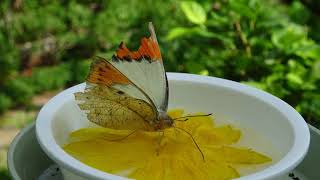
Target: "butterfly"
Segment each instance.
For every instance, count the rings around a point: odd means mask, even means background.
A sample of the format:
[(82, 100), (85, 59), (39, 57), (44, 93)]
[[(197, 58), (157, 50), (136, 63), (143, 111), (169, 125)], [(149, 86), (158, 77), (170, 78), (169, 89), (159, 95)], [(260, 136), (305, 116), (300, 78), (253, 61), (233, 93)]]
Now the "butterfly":
[(190, 133), (181, 128), (174, 126), (174, 121), (186, 121), (189, 117), (210, 116), (211, 114), (184, 116), (172, 119), (167, 113), (169, 93), (168, 81), (154, 28), (151, 22), (149, 24), (150, 37), (141, 39), (140, 46), (137, 51), (130, 51), (122, 41), (110, 61), (100, 57), (95, 57), (91, 65), (89, 73), (86, 80), (86, 86), (84, 92), (76, 92), (74, 95), (80, 109), (84, 111), (87, 115), (88, 120), (100, 126), (113, 129), (122, 130), (134, 130), (127, 137), (139, 130), (146, 131), (159, 131), (164, 133), (164, 129), (172, 127), (188, 134), (191, 138), (204, 159), (204, 156), (198, 145)]
[(132, 51), (127, 48), (125, 43), (121, 42), (116, 52), (109, 61), (101, 57), (95, 57), (91, 65), (89, 73), (86, 80), (86, 87), (84, 91), (75, 93), (75, 98), (81, 110), (86, 112), (88, 120), (101, 126), (114, 129), (125, 130), (132, 130), (157, 131), (174, 126), (173, 119), (167, 115), (169, 91), (167, 78), (164, 67), (160, 50), (152, 22), (149, 22), (149, 29), (151, 36), (142, 38), (140, 46), (137, 51)]

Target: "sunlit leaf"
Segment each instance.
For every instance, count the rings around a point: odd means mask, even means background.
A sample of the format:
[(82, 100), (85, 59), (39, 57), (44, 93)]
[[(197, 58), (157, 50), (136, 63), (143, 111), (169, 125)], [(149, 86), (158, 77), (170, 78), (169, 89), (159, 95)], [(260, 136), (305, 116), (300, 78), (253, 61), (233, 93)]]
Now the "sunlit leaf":
[(262, 83), (253, 81), (248, 81), (246, 82), (242, 82), (242, 83), (256, 88), (264, 90), (266, 89), (266, 85)]
[(255, 19), (254, 9), (253, 11), (251, 8), (250, 9), (247, 3), (246, 5), (246, 1), (234, 0), (230, 0), (230, 3), (229, 4), (232, 10), (233, 10), (237, 13), (242, 16), (245, 16), (250, 18)]
[(181, 3), (181, 8), (184, 13), (190, 22), (200, 25), (205, 23), (207, 18), (206, 16), (206, 12), (205, 11), (201, 5), (195, 1), (184, 1), (182, 2)]
[(299, 48), (296, 49), (296, 54), (300, 56), (300, 57), (307, 58), (320, 59), (320, 45), (316, 44), (313, 42), (307, 41), (306, 43), (308, 44), (303, 45), (301, 44)]
[(201, 75), (208, 76), (209, 75), (209, 71), (206, 69), (203, 70), (198, 73)]
[(308, 10), (303, 4), (301, 1), (293, 1), (289, 7), (289, 14), (292, 19), (297, 22), (301, 24), (305, 24), (310, 17), (311, 13)]
[(313, 74), (315, 78), (320, 79), (320, 60), (317, 60), (314, 64), (312, 70)]
[(289, 26), (284, 28), (273, 32), (272, 37), (272, 41), (275, 45), (276, 46), (288, 52), (292, 52), (295, 50), (293, 49), (292, 49), (297, 43), (301, 44), (302, 41), (306, 40), (306, 34), (304, 29), (303, 28), (303, 27), (296, 25), (291, 25)]
[(296, 74), (292, 73), (288, 73), (286, 76), (287, 79), (290, 84), (294, 86), (301, 86), (303, 83), (303, 79)]
[(226, 47), (233, 49), (235, 48), (235, 46), (232, 39), (228, 37), (224, 36), (220, 34), (209, 31), (205, 28), (201, 27), (183, 28), (185, 27), (178, 27), (174, 28), (170, 31), (169, 32), (166, 37), (166, 40), (170, 41), (171, 40), (179, 38), (193, 37), (196, 36), (204, 38), (216, 39), (220, 41), (225, 44)]
[(188, 28), (180, 27), (176, 27), (169, 31), (168, 36), (167, 34), (166, 39), (170, 41), (171, 40), (181, 37), (193, 34), (195, 32), (194, 28)]

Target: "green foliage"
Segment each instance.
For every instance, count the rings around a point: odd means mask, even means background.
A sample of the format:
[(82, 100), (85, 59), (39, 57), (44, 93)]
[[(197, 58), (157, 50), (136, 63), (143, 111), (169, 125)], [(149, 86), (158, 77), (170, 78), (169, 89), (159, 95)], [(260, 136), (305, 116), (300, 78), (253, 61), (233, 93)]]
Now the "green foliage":
[(8, 172), (5, 168), (1, 168), (0, 171), (0, 177), (1, 179), (5, 179), (10, 180), (11, 178)]
[(288, 11), (291, 18), (291, 19), (297, 23), (301, 24), (305, 24), (310, 19), (311, 13), (300, 1), (296, 0), (295, 0), (289, 8), (289, 11)]
[(35, 68), (30, 78), (26, 79), (26, 81), (33, 85), (34, 88), (36, 93), (42, 92), (48, 90), (52, 90), (60, 88), (65, 86), (64, 85), (70, 80), (70, 73), (73, 71), (68, 64), (62, 64), (60, 65), (51, 67), (47, 67)]
[(17, 59), (18, 58), (17, 53), (18, 50), (14, 48), (13, 42), (9, 39), (8, 38), (6, 33), (2, 31), (1, 30), (1, 23), (0, 26), (0, 86), (1, 88), (1, 84), (7, 79), (10, 74), (14, 73), (18, 66), (19, 62)]
[(0, 113), (1, 113), (8, 109), (12, 106), (12, 100), (7, 95), (0, 93)]
[(33, 87), (26, 81), (25, 82), (22, 78), (19, 78), (5, 82), (5, 90), (4, 92), (14, 101), (15, 105), (17, 105), (26, 104), (30, 102), (30, 100), (34, 93), (33, 91)]
[[(315, 123), (320, 121), (319, 110), (320, 101), (318, 92), (320, 92), (319, 79), (320, 45), (315, 41), (311, 39), (308, 33), (308, 29), (303, 25), (308, 21), (311, 16), (311, 12), (299, 1), (293, 1), (291, 5), (285, 6), (276, 1), (237, 0), (221, 1), (214, 2), (213, 8), (206, 10), (206, 20), (196, 24), (191, 17), (191, 8), (186, 8), (184, 2), (180, 4), (183, 11), (187, 22), (179, 24), (174, 28), (169, 31), (166, 38), (178, 48), (175, 49), (176, 57), (180, 57), (180, 70), (182, 71), (202, 74), (207, 72), (213, 76), (217, 76), (242, 82), (267, 91), (285, 100), (300, 111), (309, 121)], [(196, 9), (205, 9), (207, 0), (200, 5), (194, 1), (188, 1), (188, 4), (195, 4), (203, 6)]]
[[(85, 80), (90, 68), (91, 60), (79, 61), (75, 60), (73, 61), (72, 61), (70, 65), (68, 66), (73, 69), (71, 69), (69, 71), (71, 72), (69, 80), (70, 80), (71, 84), (77, 84), (83, 82)], [(76, 69), (76, 71), (71, 70), (74, 69)]]
[(131, 49), (136, 49), (140, 43), (140, 38), (147, 35), (147, 22), (152, 20), (155, 26), (167, 72), (172, 71), (186, 72), (220, 77), (235, 80), (267, 91), (285, 100), (297, 109), (308, 121), (313, 123), (320, 122), (319, 97), (320, 85), (320, 24), (316, 22), (319, 18), (316, 1), (284, 1), (274, 0), (270, 1), (252, 0), (218, 0), (184, 1), (172, 0), (164, 1), (142, 0), (78, 1), (74, 0), (58, 1), (37, 0), (21, 1), (14, 1), (4, 0), (0, 5), (0, 31), (0, 111), (16, 105), (28, 103), (33, 94), (48, 90), (67, 87), (83, 81), (88, 72), (91, 57), (97, 54), (103, 54), (103, 57), (110, 58), (120, 42), (124, 40)]

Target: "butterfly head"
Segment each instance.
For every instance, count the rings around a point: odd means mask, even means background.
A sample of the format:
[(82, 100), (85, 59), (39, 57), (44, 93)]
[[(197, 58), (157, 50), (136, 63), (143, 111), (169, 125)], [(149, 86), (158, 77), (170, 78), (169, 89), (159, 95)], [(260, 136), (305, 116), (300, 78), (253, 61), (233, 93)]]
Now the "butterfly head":
[(174, 122), (172, 118), (169, 116), (168, 116), (166, 112), (159, 112), (159, 116), (158, 119), (159, 121), (157, 129), (164, 129), (172, 127)]

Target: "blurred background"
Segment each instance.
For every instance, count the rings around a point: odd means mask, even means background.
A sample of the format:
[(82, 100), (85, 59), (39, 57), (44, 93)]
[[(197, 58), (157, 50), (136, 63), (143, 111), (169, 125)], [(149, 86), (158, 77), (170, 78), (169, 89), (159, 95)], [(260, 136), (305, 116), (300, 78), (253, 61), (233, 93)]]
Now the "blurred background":
[(166, 70), (170, 72), (185, 72), (229, 79), (256, 87), (269, 92), (287, 102), (302, 114), (307, 122), (319, 128), (320, 122), (320, 0), (211, 0), (187, 1), (169, 0), (163, 1), (141, 0), (108, 0), (1, 0), (0, 5), (0, 179), (9, 179), (6, 167), (6, 152), (11, 141), (19, 130), (34, 120), (39, 109), (45, 102), (60, 91), (76, 84), (83, 82), (87, 74), (91, 57), (98, 54), (109, 59), (121, 41), (125, 41), (130, 48), (137, 49), (140, 42), (140, 38), (148, 35), (147, 22), (153, 21), (162, 53)]

